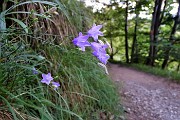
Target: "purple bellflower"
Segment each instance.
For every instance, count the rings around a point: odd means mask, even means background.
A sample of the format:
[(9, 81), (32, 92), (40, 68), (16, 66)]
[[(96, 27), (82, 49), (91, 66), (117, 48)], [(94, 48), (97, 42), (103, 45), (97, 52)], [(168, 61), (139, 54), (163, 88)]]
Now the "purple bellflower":
[(108, 48), (108, 45), (104, 44), (96, 43), (97, 42), (92, 42), (91, 44), (91, 48), (95, 51), (93, 51), (93, 55), (97, 57), (103, 64), (107, 64), (107, 60), (109, 59), (109, 55), (107, 54), (106, 53), (106, 48)]
[(50, 83), (53, 79), (51, 76), (51, 73), (47, 73), (49, 74), (42, 74), (42, 78), (43, 78), (41, 81), (41, 83), (45, 83), (45, 84), (49, 85)]
[(108, 48), (108, 45), (106, 44), (101, 44), (96, 42), (92, 42), (91, 44), (91, 48), (95, 51), (100, 52), (106, 54), (106, 48)]
[(34, 74), (38, 74), (38, 72), (34, 67), (32, 71), (33, 73)]
[(103, 52), (94, 51), (93, 54), (95, 56), (104, 64), (106, 65), (109, 58), (110, 58), (108, 54), (102, 53)]
[(99, 31), (102, 27), (102, 25), (97, 25), (96, 27), (96, 24), (94, 24), (91, 29), (87, 32), (89, 36), (93, 38), (95, 42), (96, 41), (98, 40), (98, 36), (103, 36), (103, 33), (100, 31)]
[[(98, 40), (98, 36), (103, 36), (103, 34), (100, 30), (102, 27), (102, 25), (97, 25), (96, 27), (96, 24), (94, 24), (91, 29), (87, 32), (87, 35), (84, 35), (80, 32), (78, 37), (74, 38), (72, 42), (75, 43), (73, 44), (81, 48), (82, 51), (85, 51), (85, 47), (90, 46), (91, 46), (92, 50), (93, 48), (93, 52), (92, 54), (96, 57), (104, 64), (106, 64), (108, 59), (109, 59), (109, 55), (106, 52), (106, 48), (108, 48), (108, 44), (104, 44), (102, 41)], [(88, 40), (89, 37), (92, 37), (93, 38), (95, 42), (89, 43)]]
[(85, 47), (87, 46), (91, 46), (89, 42), (87, 41), (89, 37), (88, 35), (84, 35), (80, 32), (78, 37), (74, 38), (75, 39), (71, 42), (75, 43), (73, 44), (81, 48), (82, 51), (85, 51)]
[(54, 87), (54, 91), (55, 90), (61, 85), (57, 82), (52, 82), (52, 86)]

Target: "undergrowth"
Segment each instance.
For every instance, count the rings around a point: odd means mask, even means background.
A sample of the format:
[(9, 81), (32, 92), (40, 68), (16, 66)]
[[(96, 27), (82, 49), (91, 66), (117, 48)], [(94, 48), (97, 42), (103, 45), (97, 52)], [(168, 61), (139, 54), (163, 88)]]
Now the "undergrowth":
[[(14, 1), (10, 7), (10, 9), (4, 7), (0, 14), (0, 115), (2, 119), (15, 120), (63, 120), (80, 120), (84, 119), (91, 120), (99, 120), (101, 112), (108, 115), (112, 118), (118, 119), (118, 114), (121, 114), (121, 109), (118, 105), (119, 97), (116, 88), (103, 69), (97, 65), (98, 61), (90, 52), (83, 52), (73, 47), (69, 41), (72, 41), (74, 35), (77, 34), (77, 30), (87, 29), (87, 26), (83, 27), (84, 25), (88, 25), (87, 17), (81, 16), (81, 10), (74, 7), (77, 5), (83, 7), (83, 4), (79, 4), (74, 0), (71, 2), (65, 1), (61, 3), (59, 0), (53, 0), (54, 2), (36, 0), (35, 2), (28, 1), (21, 3)], [(41, 73), (51, 73), (55, 81), (59, 82), (61, 86), (56, 90), (40, 82), (42, 78)], [(38, 74), (34, 74), (33, 69), (37, 70)], [(6, 19), (12, 20), (7, 23)], [(56, 10), (57, 6), (61, 7)], [(73, 20), (73, 16), (77, 17)], [(27, 11), (32, 9), (34, 11)], [(19, 19), (21, 17), (26, 19)], [(69, 14), (73, 15), (70, 17)]]
[[(99, 119), (99, 114), (102, 112), (109, 112), (114, 115), (119, 115), (119, 108), (117, 107), (118, 103), (118, 95), (114, 86), (110, 80), (105, 74), (104, 70), (100, 68), (97, 64), (97, 60), (89, 53), (84, 53), (76, 49), (62, 47), (62, 46), (47, 45), (44, 49), (44, 51), (48, 56), (44, 57), (37, 55), (37, 59), (32, 56), (30, 58), (26, 58), (23, 62), (19, 63), (17, 61), (11, 62), (1, 63), (0, 91), (1, 95), (2, 101), (0, 101), (1, 105), (1, 111), (5, 112), (7, 110), (12, 113), (14, 119), (29, 119), (56, 120), (60, 120), (77, 119), (75, 118), (84, 119)], [(51, 72), (55, 79), (55, 80), (61, 82), (61, 86), (56, 93), (52, 88), (42, 84), (40, 81), (42, 79), (40, 74), (33, 74), (32, 71), (33, 67), (36, 67), (39, 72), (45, 72), (43, 73)], [(19, 55), (21, 56), (24, 54), (23, 52)], [(27, 64), (32, 64), (31, 66)], [(31, 60), (33, 59), (34, 63)], [(40, 57), (38, 60), (38, 56)]]

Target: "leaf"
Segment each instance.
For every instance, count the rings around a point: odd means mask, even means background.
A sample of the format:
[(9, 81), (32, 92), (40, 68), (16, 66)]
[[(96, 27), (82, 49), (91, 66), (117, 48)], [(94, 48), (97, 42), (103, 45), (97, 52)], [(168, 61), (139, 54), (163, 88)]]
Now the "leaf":
[(69, 22), (71, 22), (67, 11), (65, 8), (66, 7), (62, 4), (61, 3), (59, 0), (54, 0), (54, 2), (56, 2), (59, 6), (60, 11), (61, 9), (61, 13), (62, 11), (67, 18)]
[(27, 25), (25, 25), (22, 21), (15, 18), (7, 18), (13, 20), (19, 24), (25, 31), (27, 33), (28, 33), (28, 29)]
[(52, 22), (53, 22), (49, 17), (43, 14), (39, 14), (30, 12), (18, 11), (14, 12), (10, 12), (5, 15), (16, 14), (32, 14), (49, 20)]
[(4, 11), (2, 12), (5, 14), (12, 10), (13, 9), (18, 7), (19, 6), (32, 3), (40, 3), (50, 5), (56, 7), (57, 5), (57, 4), (52, 2), (46, 1), (36, 0), (32, 0), (34, 1), (28, 1), (20, 3), (16, 5), (11, 6), (11, 7)]
[(0, 31), (3, 30), (3, 31), (6, 30), (6, 24), (5, 17), (3, 13), (3, 11), (0, 15)]
[(0, 97), (7, 105), (15, 120), (18, 120), (16, 115), (13, 109), (12, 108), (12, 107), (8, 100), (4, 98), (4, 97), (0, 95)]

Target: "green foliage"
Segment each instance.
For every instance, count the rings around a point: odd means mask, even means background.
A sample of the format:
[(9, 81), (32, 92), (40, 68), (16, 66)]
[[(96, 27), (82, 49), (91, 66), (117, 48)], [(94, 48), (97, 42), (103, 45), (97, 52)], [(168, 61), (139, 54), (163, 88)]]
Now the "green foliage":
[[(79, 119), (77, 120), (88, 119), (99, 120), (99, 115), (101, 112), (114, 114), (116, 119), (121, 109), (117, 107), (119, 99), (115, 86), (105, 73), (103, 69), (97, 65), (98, 61), (91, 55), (90, 50), (85, 53), (80, 51), (69, 44), (65, 44), (63, 43), (71, 41), (73, 35), (77, 33), (77, 31), (85, 29), (89, 24), (88, 19), (85, 13), (81, 14), (79, 13), (85, 12), (85, 7), (79, 2), (75, 1), (71, 2), (67, 0), (63, 1), (53, 0), (57, 3), (46, 1), (41, 1), (38, 0), (34, 1), (28, 1), (21, 3), (12, 2), (14, 5), (0, 12), (0, 93), (0, 117), (17, 120), (25, 119), (36, 120), (40, 119), (45, 120), (70, 120)], [(40, 82), (41, 80), (41, 73), (47, 73), (51, 73), (55, 81), (60, 82), (61, 86), (57, 91), (50, 87)], [(61, 15), (57, 16), (54, 16), (47, 12), (39, 13), (39, 10), (47, 10), (51, 9), (53, 7), (58, 7)], [(28, 7), (34, 8), (34, 2), (38, 3), (36, 6), (38, 10), (30, 11), (19, 11), (19, 6), (21, 6), (23, 10), (25, 10), (26, 5), (33, 5)], [(50, 34), (48, 30), (54, 30), (54, 21), (61, 23), (55, 27), (59, 28), (59, 35)], [(38, 70), (38, 74), (33, 74), (34, 67)], [(29, 19), (18, 19), (22, 15)], [(60, 21), (55, 21), (54, 17), (57, 17)], [(68, 36), (64, 37), (64, 30)], [(47, 24), (48, 29), (44, 29)], [(80, 7), (77, 9), (77, 5)], [(6, 21), (10, 20), (10, 22)]]
[[(112, 83), (106, 78), (108, 77), (104, 75), (104, 71), (97, 66), (97, 62), (95, 58), (90, 54), (84, 53), (78, 50), (70, 49), (72, 50), (63, 50), (56, 53), (62, 53), (59, 55), (55, 55), (60, 57), (59, 58), (60, 62), (59, 60), (60, 65), (59, 70), (64, 77), (63, 79), (63, 83), (65, 87), (65, 89), (73, 94), (77, 94), (81, 98), (79, 101), (79, 98), (75, 98), (74, 102), (76, 102), (74, 104), (72, 100), (71, 104), (73, 104), (73, 106), (76, 106), (80, 104), (80, 106), (75, 109), (80, 109), (84, 111), (83, 115), (84, 114), (86, 114), (87, 119), (90, 115), (90, 110), (93, 114), (92, 108), (96, 108), (97, 112), (98, 110), (99, 109), (95, 107), (97, 106), (101, 106), (102, 110), (111, 111), (115, 110), (115, 103), (116, 105), (118, 100), (117, 97), (117, 93), (112, 91), (116, 90), (115, 89)], [(54, 46), (52, 49), (54, 52)], [(87, 106), (89, 106), (89, 109), (87, 109)]]
[[(153, 65), (160, 68), (165, 58), (166, 53), (165, 51), (170, 48), (169, 56), (169, 60), (167, 64), (167, 69), (175, 70), (178, 68), (174, 64), (178, 64), (180, 59), (179, 58), (179, 30), (180, 28), (178, 24), (175, 33), (172, 38), (174, 42), (172, 45), (172, 40), (170, 40), (170, 37), (175, 20), (177, 16), (171, 14), (173, 8), (175, 4), (178, 5), (178, 1), (171, 0), (167, 1), (162, 5), (160, 21), (159, 25), (158, 34), (156, 37), (157, 41), (153, 43), (150, 42), (150, 34), (155, 31), (150, 31), (151, 26), (152, 22), (152, 16), (155, 11), (154, 10), (155, 1), (149, 0), (150, 1), (145, 0), (137, 1), (133, 0), (129, 0), (128, 17), (128, 36), (129, 48), (128, 46), (130, 56), (128, 57), (133, 57), (131, 53), (135, 54), (134, 58), (138, 58), (138, 63), (144, 64), (147, 59), (148, 54), (150, 50), (149, 46), (152, 45), (156, 46), (155, 65)], [(124, 63), (125, 59), (125, 41), (125, 34), (124, 30), (125, 24), (125, 10), (126, 8), (125, 4), (125, 0), (110, 0), (110, 4), (104, 4), (103, 8), (95, 13), (95, 18), (98, 23), (101, 22), (104, 26), (104, 30), (105, 36), (111, 45), (113, 50), (108, 52), (111, 54), (111, 59), (118, 60)], [(136, 37), (136, 42), (133, 48), (133, 42)], [(136, 62), (132, 59), (131, 63)], [(174, 66), (174, 68), (171, 67)]]
[[(95, 14), (97, 23), (98, 22), (102, 22), (104, 25), (105, 36), (111, 45), (113, 50), (112, 53), (109, 51), (114, 57), (115, 60), (125, 61), (125, 56), (124, 43), (125, 45), (124, 39), (125, 34), (124, 30), (125, 22), (125, 10), (124, 1), (120, 1), (120, 2), (115, 0), (111, 0), (111, 3), (105, 6), (102, 10), (98, 11)], [(150, 24), (150, 20), (139, 17), (138, 16), (137, 35), (137, 50), (140, 56), (142, 56), (142, 58), (143, 60), (145, 56), (147, 56), (149, 44), (148, 41)], [(152, 3), (152, 1), (144, 1), (146, 0), (140, 1), (136, 1), (136, 2), (132, 0), (132, 1), (129, 0), (129, 16), (130, 18), (128, 20), (128, 36), (129, 48), (130, 50), (132, 45), (134, 34), (134, 30), (136, 17), (130, 17), (135, 14), (140, 14), (140, 12), (144, 12), (145, 11), (144, 8), (149, 8), (149, 10), (153, 8), (151, 6), (150, 8), (150, 3)], [(142, 50), (138, 48), (140, 48), (145, 48)], [(151, 13), (146, 13), (149, 14)], [(136, 11), (135, 9), (136, 7)]]
[[(71, 23), (71, 24), (76, 26), (77, 31), (86, 31), (90, 26), (88, 25), (92, 24), (92, 12), (91, 10), (86, 8), (84, 3), (82, 2), (80, 2), (76, 0), (62, 0), (63, 5), (64, 4), (66, 12), (67, 11), (69, 19)], [(58, 0), (53, 0), (56, 1), (60, 1)]]
[[(118, 94), (115, 92), (116, 90), (112, 82), (108, 78), (105, 74), (103, 70), (97, 65), (97, 60), (90, 54), (85, 54), (78, 50), (69, 48), (67, 49), (62, 46), (45, 45), (44, 49), (47, 56), (46, 60), (41, 60), (45, 62), (35, 67), (40, 71), (47, 73), (47, 71), (51, 71), (56, 81), (59, 81), (61, 84), (61, 88), (56, 92), (51, 88), (47, 86), (40, 83), (41, 78), (40, 75), (33, 75), (32, 72), (33, 65), (31, 66), (25, 64), (31, 60), (23, 56), (24, 64), (20, 63), (13, 64), (12, 62), (7, 63), (1, 63), (1, 78), (0, 91), (1, 95), (4, 99), (1, 104), (3, 110), (7, 110), (6, 105), (11, 113), (15, 113), (14, 118), (26, 118), (27, 116), (36, 118), (45, 119), (52, 119), (57, 120), (62, 119), (72, 119), (76, 116), (78, 118), (88, 119), (93, 119), (98, 118), (98, 114), (102, 111), (110, 112), (114, 114), (118, 114), (117, 103), (118, 105)], [(39, 63), (42, 61), (34, 60), (35, 62)], [(16, 52), (15, 55), (19, 53), (19, 51)], [(10, 76), (9, 74), (10, 70), (11, 72)]]

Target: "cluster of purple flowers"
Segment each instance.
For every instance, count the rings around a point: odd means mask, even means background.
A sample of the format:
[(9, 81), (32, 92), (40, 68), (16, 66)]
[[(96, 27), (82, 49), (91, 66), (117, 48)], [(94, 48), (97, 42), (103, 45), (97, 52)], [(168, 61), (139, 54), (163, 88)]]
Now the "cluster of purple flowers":
[[(84, 52), (86, 47), (91, 47), (92, 51), (93, 50), (92, 54), (96, 57), (105, 65), (106, 65), (108, 58), (109, 60), (109, 56), (106, 52), (106, 48), (108, 48), (108, 44), (104, 44), (102, 41), (98, 40), (98, 36), (103, 36), (103, 34), (100, 30), (102, 27), (102, 25), (97, 25), (97, 26), (94, 24), (91, 29), (87, 32), (87, 35), (84, 35), (80, 32), (78, 37), (74, 38), (73, 42), (74, 44), (75, 45), (81, 48), (82, 52), (83, 50)], [(57, 88), (61, 85), (57, 82), (54, 82), (53, 80), (53, 76), (52, 78), (51, 73), (47, 73), (49, 74), (42, 74), (42, 78), (41, 83), (45, 83), (45, 84), (50, 85), (55, 89), (53, 90), (57, 90)], [(91, 42), (91, 43), (87, 40), (91, 37), (93, 38), (95, 42)], [(33, 74), (38, 74), (38, 72), (34, 67), (33, 70)]]
[[(51, 73), (47, 73), (49, 74), (42, 74), (42, 78), (43, 78), (41, 81), (41, 83), (46, 83), (44, 84), (50, 85), (51, 84), (54, 89), (54, 90), (58, 90), (56, 89), (60, 86), (59, 82), (55, 82), (51, 80), (53, 80), (53, 76), (52, 78)], [(34, 67), (32, 72), (34, 73), (32, 74), (38, 74), (38, 72)]]
[[(108, 48), (108, 45), (103, 43), (104, 42), (99, 42), (98, 37), (99, 36), (103, 36), (103, 34), (100, 30), (102, 27), (102, 25), (97, 25), (97, 26), (94, 24), (91, 29), (87, 32), (87, 35), (84, 35), (80, 32), (78, 37), (74, 38), (72, 42), (75, 43), (73, 44), (81, 48), (82, 51), (85, 51), (85, 48), (90, 46), (92, 49), (93, 50), (92, 54), (96, 57), (104, 64), (106, 64), (108, 59), (109, 59), (109, 55), (106, 52), (106, 48)], [(91, 42), (91, 43), (87, 40), (91, 37), (93, 38), (95, 42)]]

